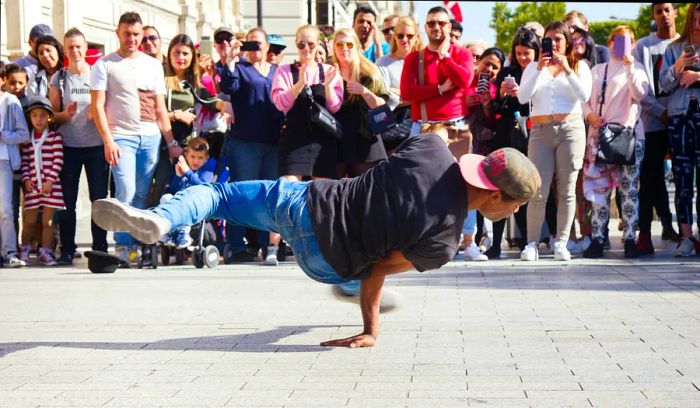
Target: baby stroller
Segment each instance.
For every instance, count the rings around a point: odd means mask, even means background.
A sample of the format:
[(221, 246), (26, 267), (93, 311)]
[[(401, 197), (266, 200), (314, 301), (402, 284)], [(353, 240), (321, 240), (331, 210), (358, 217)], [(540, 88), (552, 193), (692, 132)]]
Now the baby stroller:
[[(220, 253), (216, 244), (218, 240), (218, 235), (215, 229), (220, 228), (211, 220), (204, 220), (194, 226), (191, 234), (195, 239), (196, 245), (191, 252), (184, 248), (180, 249), (159, 243), (159, 251), (153, 251), (152, 256), (156, 258), (160, 251), (161, 263), (165, 266), (170, 265), (170, 257), (175, 256), (175, 265), (182, 265), (191, 256), (193, 265), (197, 268), (202, 268), (206, 266), (211, 269), (219, 265)], [(224, 166), (218, 166), (218, 172), (215, 176), (212, 182), (219, 180), (228, 180), (229, 175), (228, 168)], [(158, 262), (153, 261), (154, 265)]]

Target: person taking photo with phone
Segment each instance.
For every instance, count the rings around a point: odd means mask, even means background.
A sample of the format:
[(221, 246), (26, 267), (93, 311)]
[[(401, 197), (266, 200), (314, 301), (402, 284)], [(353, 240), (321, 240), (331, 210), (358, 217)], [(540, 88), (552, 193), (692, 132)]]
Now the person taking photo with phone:
[(696, 169), (700, 168), (698, 153), (700, 146), (700, 108), (698, 104), (697, 94), (700, 83), (699, 57), (697, 50), (700, 45), (700, 3), (692, 3), (689, 8), (683, 31), (679, 37), (667, 47), (664, 55), (659, 86), (662, 90), (669, 93), (668, 104), (668, 129), (672, 162), (672, 168), (675, 187), (675, 198), (676, 214), (680, 229), (681, 240), (674, 252), (674, 256), (681, 257), (691, 256), (698, 251), (697, 242), (692, 232), (694, 187), (700, 182), (700, 178), (694, 176)]
[(554, 246), (554, 260), (568, 261), (572, 258), (567, 246), (570, 230), (575, 215), (576, 201), (575, 190), (578, 170), (582, 168), (586, 139), (585, 128), (582, 115), (582, 104), (589, 100), (591, 89), (591, 71), (585, 62), (576, 62), (573, 52), (573, 45), (568, 27), (560, 22), (552, 22), (546, 28), (538, 61), (530, 63), (523, 73), (518, 94), (519, 103), (532, 103), (531, 119), (532, 127), (528, 144), (528, 156), (539, 170), (542, 180), (541, 189), (533, 198), (527, 209), (527, 244), (521, 253), (521, 261), (533, 261), (539, 259), (538, 244), (544, 219), (546, 203), (553, 177), (557, 184), (557, 216), (556, 239)]
[[(636, 231), (639, 209), (638, 185), (641, 162), (644, 155), (644, 128), (641, 119), (641, 101), (650, 90), (649, 80), (641, 64), (635, 61), (631, 51), (634, 46), (634, 34), (629, 26), (622, 25), (613, 29), (609, 36), (608, 43), (612, 56), (609, 62), (596, 65), (592, 71), (592, 92), (589, 101), (583, 105), (583, 110), (589, 125), (584, 173), (583, 192), (586, 199), (592, 203), (592, 242), (583, 253), (584, 258), (603, 258), (603, 243), (605, 236), (605, 229), (610, 216), (610, 200), (612, 192), (616, 187), (621, 195), (622, 210), (621, 217), (624, 223), (624, 258), (634, 258), (638, 256), (636, 248)], [(608, 123), (614, 123), (633, 129), (636, 137), (634, 163), (624, 165), (597, 163), (596, 154), (600, 147), (599, 135), (602, 129)]]
[(675, 21), (678, 11), (674, 3), (656, 3), (652, 5), (652, 17), (658, 28), (657, 32), (638, 40), (633, 51), (636, 60), (643, 65), (651, 84), (651, 92), (646, 95), (642, 101), (642, 118), (645, 134), (645, 152), (640, 171), (639, 199), (640, 203), (639, 230), (637, 249), (639, 255), (650, 255), (655, 253), (651, 238), (651, 228), (654, 209), (662, 225), (661, 239), (676, 242), (680, 238), (673, 225), (673, 217), (670, 210), (664, 167), (666, 155), (669, 150), (669, 141), (667, 132), (668, 116), (667, 104), (668, 94), (659, 87), (660, 71), (665, 51), (669, 44), (678, 38)]

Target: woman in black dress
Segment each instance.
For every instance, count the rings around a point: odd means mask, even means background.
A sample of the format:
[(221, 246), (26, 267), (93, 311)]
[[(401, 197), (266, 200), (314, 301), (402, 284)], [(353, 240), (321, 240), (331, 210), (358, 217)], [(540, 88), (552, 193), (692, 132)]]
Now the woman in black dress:
[(333, 66), (316, 62), (316, 53), (319, 46), (319, 30), (314, 26), (307, 25), (299, 28), (296, 34), (296, 46), (299, 51), (299, 60), (292, 64), (282, 66), (276, 71), (272, 84), (272, 99), (277, 109), (285, 113), (279, 147), (279, 174), (289, 180), (300, 180), (304, 177), (321, 178), (335, 178), (338, 141), (311, 122), (309, 112), (311, 101), (310, 92), (314, 102), (326, 107), (329, 112), (334, 113), (339, 110), (343, 100), (342, 84)]
[(333, 41), (335, 63), (343, 80), (345, 92), (343, 105), (335, 116), (343, 128), (343, 136), (339, 144), (338, 159), (338, 177), (348, 176), (353, 177), (360, 175), (380, 161), (387, 157), (386, 151), (380, 137), (370, 130), (367, 119), (368, 110), (386, 104), (388, 96), (383, 79), (378, 68), (360, 53), (360, 42), (353, 30), (349, 29), (337, 30)]

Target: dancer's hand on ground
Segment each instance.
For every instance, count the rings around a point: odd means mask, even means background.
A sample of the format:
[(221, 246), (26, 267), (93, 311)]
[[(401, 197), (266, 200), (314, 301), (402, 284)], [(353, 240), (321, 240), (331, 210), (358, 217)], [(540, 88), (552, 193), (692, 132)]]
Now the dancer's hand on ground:
[(376, 340), (374, 336), (367, 334), (363, 333), (348, 338), (332, 340), (320, 343), (321, 346), (328, 347), (347, 347), (351, 348), (366, 347), (370, 347), (374, 346)]

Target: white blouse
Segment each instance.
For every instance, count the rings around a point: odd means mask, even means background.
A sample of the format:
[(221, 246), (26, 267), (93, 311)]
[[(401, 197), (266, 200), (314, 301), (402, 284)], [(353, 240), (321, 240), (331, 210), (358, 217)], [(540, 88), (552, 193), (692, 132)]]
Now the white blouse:
[(537, 61), (533, 61), (528, 65), (523, 73), (517, 99), (523, 104), (532, 102), (531, 116), (577, 113), (582, 113), (582, 103), (587, 102), (591, 94), (592, 84), (591, 70), (585, 62), (578, 62), (578, 73), (574, 72), (568, 74), (561, 72), (554, 78), (547, 68), (537, 71)]

